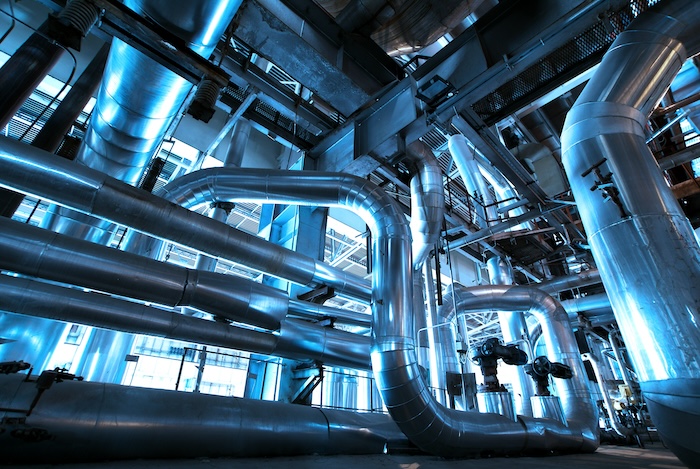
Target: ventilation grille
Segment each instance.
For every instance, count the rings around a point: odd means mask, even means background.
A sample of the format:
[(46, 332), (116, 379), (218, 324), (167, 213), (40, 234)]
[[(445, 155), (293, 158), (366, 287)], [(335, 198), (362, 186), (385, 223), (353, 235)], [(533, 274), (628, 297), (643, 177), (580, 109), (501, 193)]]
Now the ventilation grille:
[(534, 94), (540, 92), (557, 79), (568, 75), (572, 76), (582, 71), (599, 60), (618, 35), (627, 28), (634, 18), (651, 6), (664, 0), (633, 0), (628, 5), (569, 41), (563, 46), (518, 75), (512, 80), (475, 103), (473, 108), (488, 125), (493, 125), (501, 119), (534, 98)]

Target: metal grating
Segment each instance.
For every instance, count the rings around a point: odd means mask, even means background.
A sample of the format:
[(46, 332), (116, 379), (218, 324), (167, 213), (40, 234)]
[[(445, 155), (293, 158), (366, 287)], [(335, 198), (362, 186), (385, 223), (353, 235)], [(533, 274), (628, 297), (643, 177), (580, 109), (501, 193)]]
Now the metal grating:
[(539, 92), (561, 77), (579, 72), (599, 60), (618, 35), (627, 28), (634, 18), (651, 6), (664, 0), (632, 0), (627, 6), (609, 16), (568, 42), (563, 46), (518, 75), (512, 80), (475, 103), (472, 108), (488, 125), (492, 125), (530, 100), (534, 99), (534, 94)]
[[(254, 104), (250, 107), (246, 113), (249, 118), (258, 122), (268, 128), (275, 129), (273, 128), (282, 129), (290, 133), (296, 140), (291, 142), (302, 148), (310, 148), (318, 141), (318, 137), (305, 129), (296, 125), (294, 121), (288, 118), (283, 115), (273, 107), (259, 100), (255, 100)], [(231, 106), (236, 107), (232, 100), (241, 104), (247, 95), (244, 91), (234, 86), (230, 85), (222, 90), (222, 101)], [(264, 125), (266, 123), (270, 124), (271, 127)], [(247, 114), (253, 112), (252, 116)], [(231, 98), (226, 101), (226, 97)]]

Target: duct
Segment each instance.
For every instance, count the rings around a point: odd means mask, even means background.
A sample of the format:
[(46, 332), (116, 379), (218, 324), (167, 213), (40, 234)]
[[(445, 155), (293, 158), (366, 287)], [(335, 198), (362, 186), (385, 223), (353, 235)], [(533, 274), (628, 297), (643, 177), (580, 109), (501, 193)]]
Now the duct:
[[(301, 360), (316, 360), (332, 365), (361, 369), (369, 369), (370, 340), (366, 337), (297, 320), (289, 319), (282, 321), (279, 332), (274, 334), (170, 312), (159, 308), (112, 297), (102, 294), (48, 284), (29, 279), (0, 275), (0, 310), (19, 314), (87, 325), (124, 332), (144, 334), (214, 346)], [(17, 340), (33, 343), (37, 338), (18, 336)], [(5, 314), (6, 322), (11, 326), (14, 315)], [(9, 360), (18, 360), (24, 357), (16, 355), (5, 357)], [(7, 334), (12, 334), (12, 327), (2, 329)]]
[[(385, 414), (362, 414), (275, 402), (76, 381), (64, 381), (55, 384), (43, 393), (25, 424), (16, 424), (15, 429), (40, 428), (46, 430), (51, 438), (35, 441), (12, 437), (10, 431), (0, 434), (0, 444), (5, 462), (24, 464), (31, 463), (58, 463), (151, 458), (239, 457), (284, 456), (312, 454), (382, 454), (386, 446), (406, 446), (405, 439)], [(0, 381), (0, 405), (5, 408), (27, 408), (36, 394), (36, 382), (26, 380), (24, 375), (3, 376)], [(16, 412), (6, 414), (25, 416)]]
[(563, 300), (561, 303), (567, 313), (572, 317), (584, 312), (591, 312), (598, 313), (611, 311), (611, 304), (607, 294), (605, 293), (582, 296), (568, 300)]
[[(218, 169), (215, 181), (222, 182), (221, 174), (229, 173), (236, 189), (228, 188), (230, 197), (269, 203), (338, 206), (355, 211), (365, 220), (373, 234), (373, 327), (372, 366), (379, 390), (390, 413), (404, 433), (421, 449), (445, 456), (465, 456), (487, 451), (507, 453), (527, 450), (592, 451), (597, 446), (594, 418), (583, 393), (572, 385), (562, 400), (571, 419), (566, 427), (555, 421), (540, 421), (522, 418), (516, 423), (496, 414), (461, 414), (438, 405), (428, 390), (417, 366), (412, 310), (411, 255), (411, 237), (402, 211), (395, 201), (374, 184), (361, 178), (343, 174), (250, 170)], [(550, 340), (551, 359), (573, 366), (576, 376), (582, 367), (564, 347), (557, 348)], [(573, 337), (567, 322), (565, 329), (560, 321), (545, 329), (545, 335)], [(105, 178), (97, 197), (111, 193), (115, 195), (121, 186)], [(19, 159), (6, 151), (10, 145), (4, 140), (3, 166), (11, 168)], [(24, 186), (36, 163), (26, 165), (27, 173), (8, 171)], [(95, 189), (84, 183), (82, 192), (72, 192), (67, 199), (74, 201)], [(578, 407), (567, 398), (576, 395), (578, 390), (582, 399)], [(141, 204), (133, 208), (139, 216), (146, 194), (141, 194)], [(129, 198), (123, 197), (117, 206), (124, 210)], [(162, 204), (172, 212), (179, 207)], [(301, 335), (301, 340), (311, 340), (312, 336)], [(340, 340), (332, 345), (347, 345)], [(189, 176), (180, 178), (186, 183)], [(508, 309), (497, 304), (497, 308)]]
[[(192, 86), (189, 82), (119, 39), (115, 38), (112, 43), (104, 74), (88, 129), (76, 159), (83, 164), (132, 185), (137, 185), (145, 168), (160, 144), (170, 124), (179, 111)], [(185, 46), (204, 57), (211, 53), (243, 0), (210, 0), (202, 2), (179, 1), (175, 3), (162, 0), (127, 0), (123, 3), (138, 14), (152, 20), (182, 39)], [(64, 209), (53, 208), (42, 223), (45, 228), (107, 245), (111, 236), (112, 226)]]
[(537, 288), (550, 294), (555, 294), (563, 291), (575, 289), (597, 284), (601, 282), (599, 270), (594, 268), (571, 275), (559, 277), (544, 281), (536, 285)]
[(301, 254), (291, 251), (167, 202), (161, 198), (132, 187), (94, 170), (62, 159), (8, 138), (0, 138), (0, 185), (62, 204), (75, 210), (125, 225), (142, 232), (188, 246), (210, 255), (235, 261), (277, 277), (284, 278), (303, 285), (314, 286), (325, 284), (335, 288), (338, 293), (362, 299), (370, 298), (370, 287), (364, 280)]
[(4, 270), (97, 290), (168, 306), (188, 306), (202, 310), (222, 319), (237, 321), (276, 331), (287, 312), (287, 299), (284, 292), (249, 280), (210, 272), (187, 269), (59, 234), (3, 218), (1, 222), (0, 249), (3, 253), (0, 266)]
[[(108, 60), (103, 81), (84, 144), (79, 153), (78, 160), (87, 166), (97, 169), (132, 185), (137, 184), (142, 172), (159, 144), (170, 122), (178, 112), (191, 87), (189, 82), (121, 41), (114, 39)], [(125, 5), (140, 15), (150, 19), (180, 37), (189, 48), (205, 58), (213, 50), (240, 5), (242, 0), (227, 1), (217, 0), (198, 2), (179, 1), (175, 3), (163, 0), (126, 0)]]
[(700, 466), (700, 453), (696, 447), (700, 437), (700, 364), (698, 352), (700, 348), (700, 249), (690, 224), (668, 187), (645, 142), (644, 129), (648, 115), (664, 94), (686, 57), (700, 50), (697, 29), (700, 19), (700, 4), (692, 1), (663, 2), (651, 12), (640, 17), (613, 43), (596, 72), (567, 116), (562, 137), (563, 163), (598, 267), (652, 417), (666, 445), (688, 466)]
[[(520, 345), (520, 348), (529, 354), (529, 359), (533, 360), (532, 348), (529, 340), (527, 323), (523, 313), (519, 311), (499, 311), (498, 316), (504, 342), (508, 344)], [(524, 367), (517, 367), (517, 381), (511, 382), (516, 405), (516, 411), (518, 415), (532, 416), (531, 397), (535, 395), (532, 385), (532, 380), (525, 372)], [(513, 285), (513, 273), (511, 267), (503, 257), (492, 257), (486, 262), (491, 285)], [(523, 342), (527, 347), (522, 347)]]
[(410, 182), (411, 202), (411, 218), (410, 225), (412, 236), (413, 269), (419, 270), (436, 244), (439, 240), (444, 218), (445, 205), (442, 172), (437, 159), (428, 145), (419, 140), (407, 146), (406, 153), (415, 170)]

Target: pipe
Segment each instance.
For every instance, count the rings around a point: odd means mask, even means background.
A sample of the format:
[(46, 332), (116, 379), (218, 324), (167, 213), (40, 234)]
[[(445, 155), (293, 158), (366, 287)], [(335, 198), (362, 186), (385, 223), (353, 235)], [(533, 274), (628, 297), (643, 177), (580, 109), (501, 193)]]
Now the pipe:
[[(528, 346), (525, 352), (529, 353), (529, 360), (533, 360), (532, 349), (530, 344), (527, 324), (524, 314), (518, 311), (499, 311), (498, 316), (504, 343), (517, 345), (525, 342)], [(524, 367), (520, 366), (516, 368), (517, 379), (512, 384), (516, 407), (516, 411), (518, 415), (532, 416), (531, 397), (535, 395), (531, 379), (525, 372)], [(513, 285), (513, 273), (511, 267), (503, 257), (493, 257), (487, 260), (487, 267), (491, 285)]]
[(584, 359), (590, 363), (593, 369), (600, 392), (603, 398), (603, 403), (608, 413), (610, 425), (617, 434), (626, 438), (630, 436), (634, 433), (634, 430), (625, 426), (620, 423), (615, 411), (608, 388), (600, 370), (600, 360), (593, 352), (584, 354)]
[(412, 235), (413, 269), (419, 270), (436, 244), (439, 240), (444, 218), (445, 205), (442, 173), (440, 165), (431, 148), (422, 141), (418, 140), (407, 146), (406, 153), (410, 163), (416, 168), (410, 182), (411, 204), (411, 215), (410, 226)]
[(574, 316), (580, 313), (591, 311), (596, 312), (611, 311), (611, 304), (609, 299), (607, 293), (602, 293), (598, 294), (594, 294), (580, 297), (568, 300), (563, 300), (561, 303), (565, 310), (570, 316)]
[(700, 22), (700, 3), (692, 1), (662, 2), (639, 17), (615, 41), (567, 116), (562, 137), (563, 163), (598, 267), (652, 417), (666, 445), (688, 466), (700, 466), (700, 452), (697, 447), (700, 436), (700, 290), (700, 249), (690, 224), (666, 183), (645, 141), (646, 118), (666, 91), (688, 55), (692, 55), (700, 50), (697, 27)]
[[(597, 445), (597, 413), (589, 392), (587, 378), (579, 352), (578, 346), (566, 313), (560, 303), (549, 295), (533, 287), (501, 285), (497, 286), (480, 286), (467, 288), (453, 283), (453, 290), (457, 301), (456, 308), (459, 314), (489, 310), (510, 311), (527, 311), (538, 319), (547, 348), (549, 361), (557, 361), (570, 366), (574, 377), (570, 380), (557, 380), (556, 385), (573, 439), (578, 438), (582, 450), (594, 450)], [(575, 435), (578, 430), (581, 435)]]
[(551, 294), (556, 294), (560, 292), (597, 284), (601, 282), (599, 270), (594, 268), (579, 273), (567, 276), (557, 277), (550, 280), (546, 280), (538, 284), (534, 285), (541, 290)]
[[(170, 123), (178, 112), (192, 86), (189, 82), (120, 40), (114, 39), (90, 125), (77, 158), (81, 163), (110, 175), (131, 185), (137, 184), (142, 172), (160, 143)], [(241, 4), (242, 0), (211, 0), (198, 2), (159, 0), (126, 0), (125, 5), (140, 15), (152, 20), (164, 28), (175, 33), (187, 47), (203, 57), (207, 57), (213, 50)]]
[[(162, 309), (79, 289), (62, 287), (29, 279), (0, 275), (0, 310), (25, 315), (88, 325), (116, 331), (144, 334), (196, 343), (300, 360), (316, 360), (332, 365), (361, 369), (369, 369), (370, 340), (366, 337), (298, 320), (288, 319), (281, 322), (279, 333), (269, 333), (170, 312)], [(14, 335), (19, 340), (32, 343), (38, 338)], [(5, 357), (9, 360), (19, 360), (25, 357), (16, 355)], [(13, 337), (13, 329), (4, 329), (4, 333)], [(7, 314), (10, 320), (15, 316)]]
[(635, 398), (638, 398), (638, 394), (639, 388), (636, 382), (633, 382), (626, 361), (623, 359), (622, 352), (619, 345), (620, 336), (618, 331), (613, 330), (609, 333), (608, 338), (614, 356), (617, 363), (624, 383)]
[(0, 268), (18, 273), (168, 306), (189, 306), (209, 313), (219, 318), (240, 322), (276, 331), (287, 312), (287, 297), (285, 292), (245, 279), (217, 273), (187, 269), (70, 237), (8, 219), (0, 218)]
[(309, 286), (330, 285), (338, 292), (360, 299), (370, 299), (370, 288), (366, 281), (304, 255), (291, 251), (168, 202), (161, 198), (123, 183), (92, 169), (62, 159), (8, 138), (0, 137), (0, 186), (14, 189), (62, 204), (75, 210), (131, 227), (135, 230), (191, 247), (207, 254), (238, 262), (271, 275)]
[[(65, 463), (118, 459), (224, 457), (262, 457), (313, 454), (382, 454), (386, 447), (406, 446), (405, 439), (385, 414), (362, 414), (275, 402), (76, 381), (61, 381), (44, 392), (25, 424), (12, 425), (19, 430), (32, 428), (45, 430), (50, 437), (39, 441), (13, 437), (9, 431), (0, 435), (0, 443), (4, 460), (10, 463)], [(24, 374), (0, 377), (0, 406), (5, 407), (27, 407), (37, 392), (35, 381), (25, 381)], [(9, 416), (24, 416), (20, 413), (5, 413)]]
[[(431, 395), (420, 374), (416, 359), (414, 324), (411, 305), (413, 296), (411, 277), (412, 266), (411, 237), (403, 212), (395, 201), (373, 183), (353, 175), (297, 171), (238, 170), (225, 168), (205, 171), (179, 179), (185, 187), (193, 175), (197, 181), (203, 181), (202, 175), (212, 174), (211, 180), (221, 184), (226, 174), (235, 187), (226, 187), (228, 198), (270, 203), (336, 206), (354, 211), (365, 220), (373, 234), (373, 328), (372, 365), (379, 390), (390, 413), (404, 433), (421, 449), (445, 456), (464, 456), (492, 450), (505, 453), (556, 448), (561, 451), (593, 451), (597, 445), (597, 437), (589, 429), (588, 407), (584, 401), (579, 409), (571, 409), (569, 427), (556, 422), (524, 419), (516, 423), (496, 414), (461, 414), (438, 405)], [(104, 177), (96, 199), (118, 194), (121, 186)], [(576, 370), (576, 363), (551, 344), (553, 359), (570, 363)], [(3, 171), (11, 173), (24, 187), (33, 165), (26, 165), (28, 172)], [(4, 166), (11, 168), (18, 159), (3, 151), (0, 158)], [(143, 216), (143, 202), (148, 194), (137, 192), (141, 198), (133, 208), (137, 215)], [(122, 196), (118, 208), (127, 209), (130, 198)], [(71, 202), (78, 200), (83, 193), (69, 193)], [(572, 334), (568, 329), (554, 328), (559, 335)], [(179, 207), (161, 202), (163, 207), (175, 212)], [(4, 140), (2, 148), (6, 149), (11, 146)], [(88, 188), (87, 193), (94, 193), (96, 188)]]
[[(57, 151), (64, 138), (77, 119), (87, 103), (94, 93), (100, 81), (109, 49), (109, 44), (104, 44), (97, 53), (48, 119), (32, 141), (31, 145), (53, 153)], [(23, 194), (17, 194), (11, 198), (2, 198), (5, 205), (0, 212), (0, 216), (12, 217), (24, 199)]]
[[(46, 21), (23, 43), (0, 69), (0, 129), (4, 129), (36, 88), (62, 56), (64, 49), (47, 38), (48, 25)], [(3, 216), (10, 216), (16, 210), (17, 200), (21, 203), (21, 196), (10, 190), (0, 189), (0, 206)]]
[(457, 134), (450, 137), (448, 141), (448, 147), (454, 163), (464, 183), (467, 190), (473, 198), (482, 204), (480, 208), (480, 217), (482, 218), (484, 227), (488, 227), (490, 223), (498, 220), (497, 208), (495, 204), (488, 185), (479, 170), (479, 165), (475, 158), (475, 152), (470, 147), (466, 138), (462, 134)]

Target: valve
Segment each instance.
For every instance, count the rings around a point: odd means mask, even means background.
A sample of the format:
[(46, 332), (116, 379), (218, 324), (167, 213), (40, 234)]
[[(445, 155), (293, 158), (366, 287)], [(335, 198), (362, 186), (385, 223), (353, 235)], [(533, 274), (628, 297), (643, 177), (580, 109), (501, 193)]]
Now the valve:
[(21, 361), (16, 361), (0, 362), (0, 374), (13, 374), (30, 368), (31, 365), (29, 363), (19, 360)]
[(549, 376), (561, 379), (570, 379), (573, 375), (572, 369), (567, 365), (557, 362), (552, 362), (545, 356), (540, 356), (534, 359), (532, 363), (525, 366), (525, 372), (533, 378), (537, 388), (537, 395), (542, 396), (550, 396), (549, 383)]
[(484, 384), (478, 388), (480, 392), (501, 392), (505, 391), (505, 387), (500, 384), (497, 378), (497, 363), (498, 359), (502, 359), (506, 364), (513, 365), (524, 365), (528, 359), (527, 354), (514, 345), (503, 345), (499, 339), (495, 338), (491, 338), (470, 349), (470, 359), (480, 366), (484, 379)]

